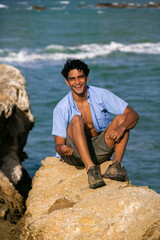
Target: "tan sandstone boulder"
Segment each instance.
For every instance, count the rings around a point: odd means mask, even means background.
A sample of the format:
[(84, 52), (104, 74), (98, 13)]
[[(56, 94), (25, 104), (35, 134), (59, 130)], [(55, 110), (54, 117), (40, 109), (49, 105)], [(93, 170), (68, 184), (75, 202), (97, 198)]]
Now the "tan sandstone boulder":
[[(70, 166), (54, 157), (49, 157), (42, 161), (42, 166), (37, 172), (33, 180), (33, 187), (29, 194), (27, 201), (27, 210), (25, 216), (26, 219), (22, 234), (20, 239), (27, 239), (62, 240), (90, 240), (94, 239), (99, 240), (152, 240), (156, 240), (160, 239), (160, 195), (146, 187), (136, 187), (127, 182), (118, 182), (110, 180), (106, 180), (107, 186), (94, 190), (88, 188), (87, 175), (84, 168), (77, 169), (73, 166)], [(106, 162), (101, 165), (102, 174), (110, 162)]]

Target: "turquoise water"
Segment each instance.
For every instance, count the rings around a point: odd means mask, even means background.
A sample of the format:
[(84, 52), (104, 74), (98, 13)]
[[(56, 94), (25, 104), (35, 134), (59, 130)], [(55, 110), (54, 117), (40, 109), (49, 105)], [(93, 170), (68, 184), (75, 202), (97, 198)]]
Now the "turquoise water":
[[(160, 193), (160, 136), (160, 52), (160, 9), (111, 9), (95, 8), (96, 0), (92, 1), (87, 0), (83, 1), (24, 1), (16, 1), (2, 0), (0, 4), (0, 63), (4, 63), (12, 65), (20, 69), (26, 80), (26, 86), (30, 97), (32, 114), (35, 116), (35, 126), (29, 135), (25, 150), (29, 157), (23, 164), (32, 177), (41, 165), (41, 161), (46, 157), (55, 155), (53, 135), (51, 135), (52, 123), (52, 113), (56, 104), (69, 90), (60, 72), (67, 58), (82, 58), (90, 67), (91, 71), (89, 81), (91, 85), (107, 88), (128, 102), (140, 115), (140, 119), (137, 125), (131, 132), (130, 138), (124, 158), (123, 163), (126, 167), (130, 179), (133, 184), (140, 186), (147, 186)], [(33, 10), (32, 5), (44, 6), (46, 9), (42, 11)], [(133, 1), (136, 3), (146, 3), (149, 1)], [(83, 8), (78, 8), (77, 5), (83, 5)]]

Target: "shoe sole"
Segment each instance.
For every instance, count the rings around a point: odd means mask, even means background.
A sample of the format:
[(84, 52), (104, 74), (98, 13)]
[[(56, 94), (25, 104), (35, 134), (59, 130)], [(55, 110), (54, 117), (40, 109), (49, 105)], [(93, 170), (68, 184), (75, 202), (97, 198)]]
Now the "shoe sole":
[(104, 176), (103, 174), (103, 178), (109, 179), (117, 181), (123, 181), (121, 182), (128, 181), (128, 177), (123, 175), (120, 175), (120, 174), (116, 176), (112, 175)]
[(89, 185), (89, 188), (94, 189), (101, 187), (106, 185), (104, 181), (100, 181), (102, 182), (99, 182), (93, 185)]

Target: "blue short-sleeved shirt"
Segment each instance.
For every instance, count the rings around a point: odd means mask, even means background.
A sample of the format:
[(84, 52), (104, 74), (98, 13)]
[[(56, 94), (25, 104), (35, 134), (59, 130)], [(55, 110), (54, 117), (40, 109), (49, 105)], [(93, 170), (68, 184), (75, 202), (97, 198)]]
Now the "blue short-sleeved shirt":
[[(98, 133), (104, 130), (106, 126), (108, 126), (111, 122), (111, 118), (109, 113), (116, 114), (116, 115), (123, 114), (124, 111), (128, 104), (128, 103), (121, 99), (111, 92), (106, 89), (91, 86), (87, 86), (87, 100), (90, 105), (91, 112), (92, 116), (92, 119), (95, 129)], [(81, 114), (73, 98), (71, 90), (56, 106), (53, 112), (53, 123), (52, 134), (66, 138), (66, 131), (69, 124), (71, 120), (75, 115), (80, 115), (81, 117)], [(60, 157), (57, 152), (56, 157)]]

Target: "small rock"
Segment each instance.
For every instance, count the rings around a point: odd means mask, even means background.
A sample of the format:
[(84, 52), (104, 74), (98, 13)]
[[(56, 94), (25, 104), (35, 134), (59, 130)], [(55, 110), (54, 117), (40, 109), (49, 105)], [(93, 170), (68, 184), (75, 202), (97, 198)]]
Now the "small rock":
[(33, 5), (32, 8), (36, 10), (45, 10), (47, 8), (39, 6), (35, 5)]

